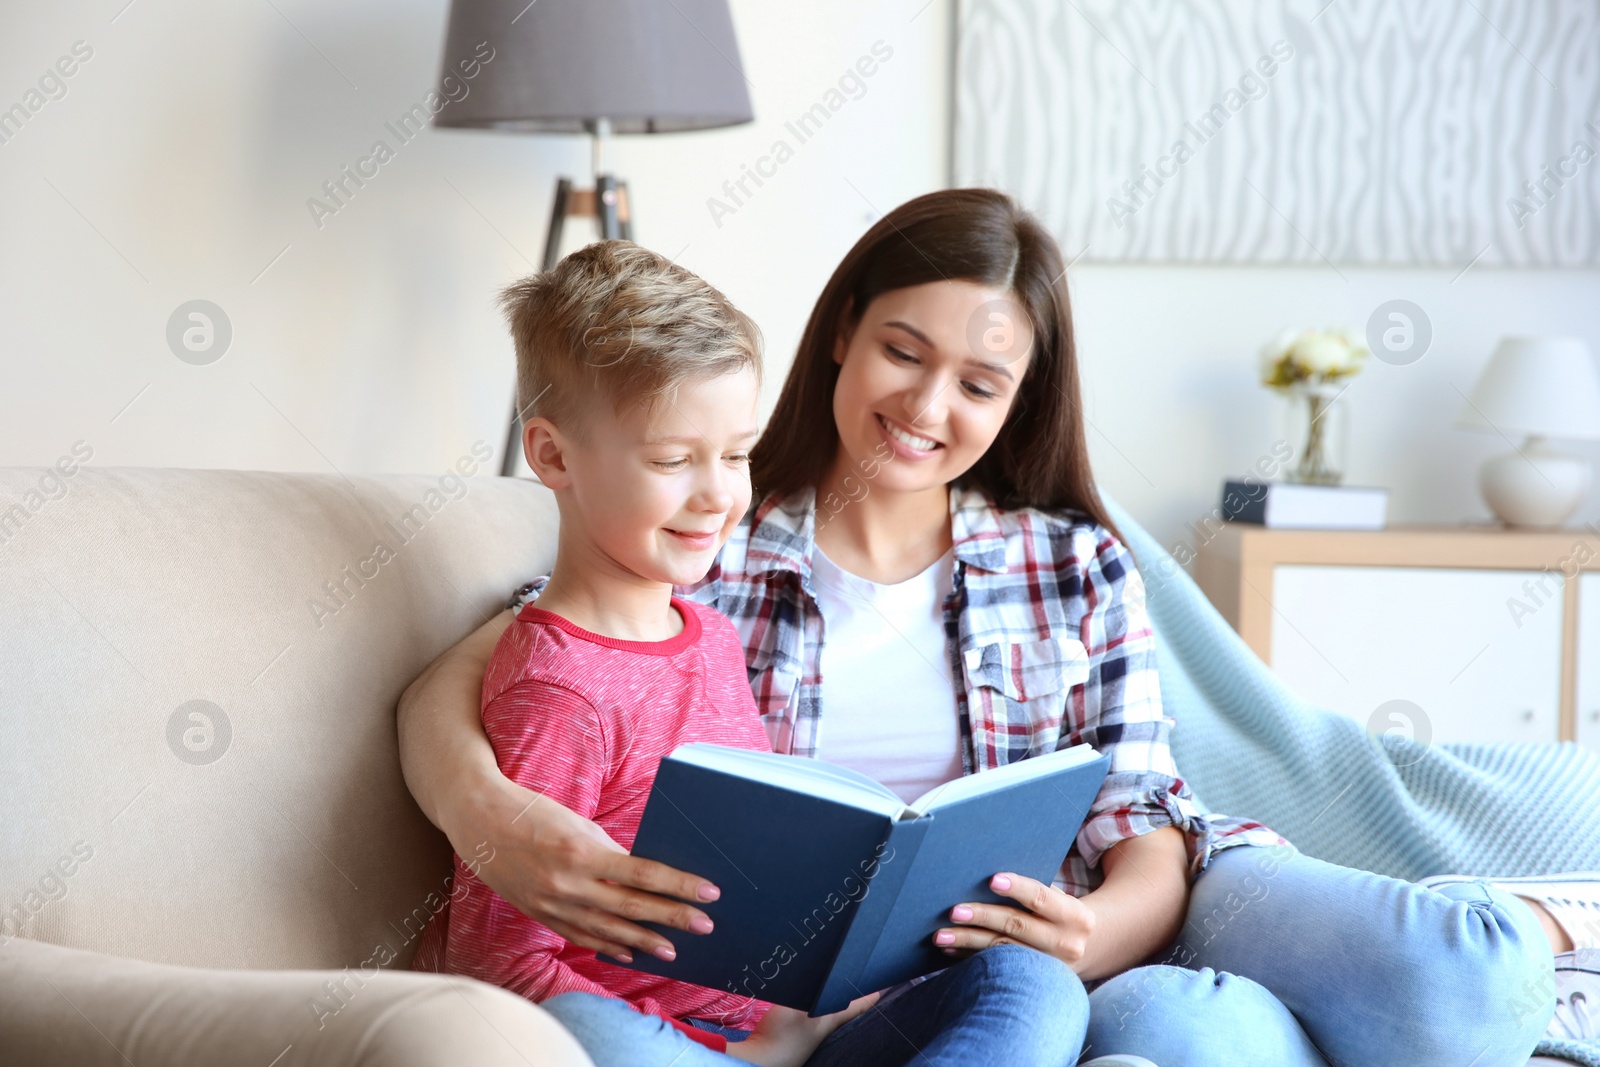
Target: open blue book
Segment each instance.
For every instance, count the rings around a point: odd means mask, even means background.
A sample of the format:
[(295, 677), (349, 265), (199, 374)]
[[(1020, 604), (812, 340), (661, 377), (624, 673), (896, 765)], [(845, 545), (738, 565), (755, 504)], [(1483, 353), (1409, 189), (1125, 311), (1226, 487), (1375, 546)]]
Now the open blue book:
[(630, 965), (602, 955), (606, 962), (820, 1014), (841, 1010), (855, 998), (955, 963), (931, 941), (936, 930), (951, 924), (948, 909), (961, 902), (1011, 902), (988, 889), (992, 874), (1008, 870), (1050, 883), (1066, 857), (1108, 770), (1109, 759), (1083, 744), (953, 780), (906, 804), (886, 787), (864, 775), (820, 760), (696, 743), (681, 746), (662, 760), (631, 852), (713, 881), (722, 890), (720, 900), (699, 905), (716, 925), (711, 935), (697, 935), (647, 923), (673, 941), (678, 957), (671, 963), (639, 951)]

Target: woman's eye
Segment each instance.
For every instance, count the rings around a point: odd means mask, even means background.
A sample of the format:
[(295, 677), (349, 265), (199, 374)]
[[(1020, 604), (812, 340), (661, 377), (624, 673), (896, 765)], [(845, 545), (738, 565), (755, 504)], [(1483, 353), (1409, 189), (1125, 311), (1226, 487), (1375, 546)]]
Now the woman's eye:
[(749, 462), (749, 456), (748, 452), (738, 452), (724, 456), (729, 463), (740, 464)]
[(962, 382), (963, 387), (968, 393), (976, 398), (983, 399), (994, 399), (998, 394), (975, 383), (969, 382)]
[(891, 358), (903, 363), (913, 363), (918, 362), (915, 356), (891, 345), (886, 345), (885, 348)]

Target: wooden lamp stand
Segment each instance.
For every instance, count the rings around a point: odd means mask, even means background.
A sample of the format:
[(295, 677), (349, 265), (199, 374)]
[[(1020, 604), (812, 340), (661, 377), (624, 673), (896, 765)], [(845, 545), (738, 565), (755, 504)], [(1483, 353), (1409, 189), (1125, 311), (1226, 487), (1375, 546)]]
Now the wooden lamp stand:
[[(556, 181), (551, 218), (548, 226), (541, 271), (551, 271), (558, 263), (566, 220), (571, 217), (596, 219), (600, 240), (632, 240), (631, 214), (627, 183), (601, 170), (602, 139), (610, 132), (608, 120), (600, 119), (589, 123), (592, 136), (592, 165), (594, 184), (592, 188), (574, 188), (572, 179), (560, 176)], [(500, 475), (510, 477), (514, 472), (519, 454), (523, 412), (518, 409), (514, 390), (513, 405)]]

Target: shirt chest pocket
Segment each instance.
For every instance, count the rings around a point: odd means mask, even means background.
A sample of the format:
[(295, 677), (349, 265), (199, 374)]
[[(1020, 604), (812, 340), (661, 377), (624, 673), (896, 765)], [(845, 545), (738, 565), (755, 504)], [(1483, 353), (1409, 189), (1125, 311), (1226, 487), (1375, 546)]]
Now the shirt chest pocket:
[(746, 660), (748, 680), (759, 711), (763, 717), (774, 716), (782, 717), (789, 713), (797, 701), (803, 665), (790, 656), (765, 647), (747, 651)]
[(1060, 720), (1069, 691), (1087, 680), (1090, 665), (1083, 643), (1067, 635), (1035, 640), (986, 643), (962, 651), (966, 681), (972, 701), (1006, 722)]

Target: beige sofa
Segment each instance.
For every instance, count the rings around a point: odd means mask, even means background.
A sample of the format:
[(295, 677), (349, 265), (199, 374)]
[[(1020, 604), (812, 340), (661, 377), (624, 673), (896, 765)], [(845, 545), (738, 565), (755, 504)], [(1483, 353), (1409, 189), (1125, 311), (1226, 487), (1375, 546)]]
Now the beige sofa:
[(57, 468), (0, 470), (0, 1064), (298, 1067), (305, 1064), (590, 1067), (589, 1060), (552, 1018), (522, 998), (474, 981), (408, 972), (417, 933), (446, 890), (450, 848), (416, 808), (400, 777), (393, 714), (400, 692), (438, 653), (502, 605), (511, 589), (551, 564), (557, 513), (547, 492), (530, 482), (495, 477), (469, 454), (448, 475), (364, 477), (171, 470), (97, 470), (68, 455)]
[(299, 1064), (589, 1064), (553, 1018), (520, 997), (473, 981), (408, 972), (417, 932), (445, 894), (451, 849), (410, 800), (398, 764), (393, 708), (402, 689), (434, 656), (503, 604), (510, 589), (550, 565), (556, 512), (546, 492), (532, 483), (500, 479), (469, 454), (448, 475), (367, 477), (93, 468), (68, 455), (56, 469), (0, 469), (0, 1051), (0, 1063), (291, 1066)]

